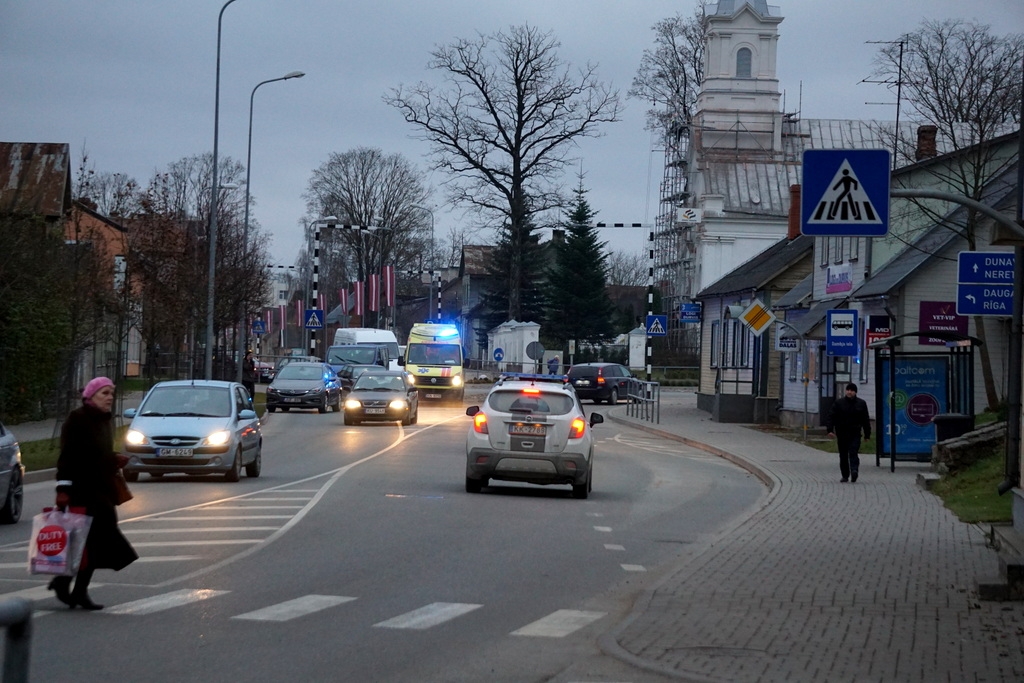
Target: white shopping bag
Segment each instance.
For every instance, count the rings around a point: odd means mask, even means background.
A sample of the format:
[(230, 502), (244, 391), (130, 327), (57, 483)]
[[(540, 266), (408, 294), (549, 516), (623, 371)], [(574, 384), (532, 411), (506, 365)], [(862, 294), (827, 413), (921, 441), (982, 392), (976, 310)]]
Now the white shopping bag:
[(32, 533), (29, 545), (29, 573), (72, 576), (78, 571), (82, 559), (89, 530), (92, 520), (90, 516), (76, 512), (45, 508), (44, 511), (33, 518)]

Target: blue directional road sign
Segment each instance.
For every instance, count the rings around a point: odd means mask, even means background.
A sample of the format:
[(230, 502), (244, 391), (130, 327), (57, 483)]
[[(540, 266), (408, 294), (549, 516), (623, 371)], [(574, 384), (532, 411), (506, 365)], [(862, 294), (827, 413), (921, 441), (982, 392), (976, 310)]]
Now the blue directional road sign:
[(648, 336), (667, 336), (668, 316), (666, 315), (648, 315), (646, 318), (646, 325), (645, 325)]
[(504, 350), (500, 347), (496, 347), (493, 352), (493, 357), (495, 361), (500, 362), (504, 359)]
[(702, 302), (680, 303), (680, 323), (701, 323)]
[(801, 230), (804, 235), (827, 236), (882, 236), (888, 233), (889, 222), (890, 156), (887, 150), (852, 150), (807, 150), (803, 153), (801, 201)]
[(265, 322), (261, 319), (257, 319), (252, 322), (252, 333), (255, 335), (262, 335), (266, 333), (266, 326)]
[(854, 357), (858, 355), (858, 312), (853, 309), (833, 309), (826, 312), (826, 351), (829, 356), (847, 356)]
[(305, 320), (304, 327), (307, 329), (322, 329), (324, 326), (324, 313), (323, 309), (305, 309), (304, 322)]
[(1013, 286), (1015, 266), (1015, 256), (1013, 252), (983, 252), (966, 251), (958, 253), (958, 277), (956, 310), (959, 315), (983, 315), (1012, 316)]

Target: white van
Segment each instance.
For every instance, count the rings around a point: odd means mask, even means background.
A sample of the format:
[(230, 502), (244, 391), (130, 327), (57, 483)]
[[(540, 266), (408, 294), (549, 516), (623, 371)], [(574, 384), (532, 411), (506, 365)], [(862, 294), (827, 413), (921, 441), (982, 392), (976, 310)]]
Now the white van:
[(383, 345), (387, 347), (390, 366), (390, 370), (399, 370), (400, 366), (398, 360), (401, 356), (396, 336), (392, 331), (372, 328), (341, 328), (336, 330), (333, 345), (336, 346), (356, 344), (377, 345)]

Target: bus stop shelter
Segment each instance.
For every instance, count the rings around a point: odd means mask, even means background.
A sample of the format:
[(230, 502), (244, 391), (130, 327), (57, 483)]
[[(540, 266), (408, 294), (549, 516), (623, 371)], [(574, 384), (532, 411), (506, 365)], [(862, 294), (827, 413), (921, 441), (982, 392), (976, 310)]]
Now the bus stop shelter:
[[(944, 331), (915, 331), (879, 340), (867, 346), (874, 351), (876, 391), (875, 409), (876, 421), (876, 467), (884, 456), (890, 458), (890, 470), (895, 471), (896, 460), (923, 462), (931, 461), (931, 446), (937, 441), (955, 437), (974, 429), (974, 350), (983, 343), (977, 338)], [(921, 337), (941, 340), (945, 345), (945, 351), (900, 351), (904, 338)]]

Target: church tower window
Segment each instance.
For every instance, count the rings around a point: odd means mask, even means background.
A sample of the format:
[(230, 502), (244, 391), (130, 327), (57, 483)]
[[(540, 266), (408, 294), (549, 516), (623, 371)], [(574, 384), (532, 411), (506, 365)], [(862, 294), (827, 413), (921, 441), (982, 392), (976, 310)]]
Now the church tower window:
[(750, 49), (745, 47), (739, 49), (736, 54), (736, 78), (750, 78), (751, 76), (752, 53)]

